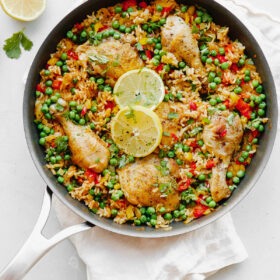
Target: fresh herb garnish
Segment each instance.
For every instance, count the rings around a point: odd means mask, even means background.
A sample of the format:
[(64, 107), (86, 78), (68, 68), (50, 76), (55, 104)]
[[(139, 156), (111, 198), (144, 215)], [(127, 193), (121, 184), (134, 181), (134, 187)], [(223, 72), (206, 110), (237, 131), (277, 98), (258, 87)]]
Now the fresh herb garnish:
[(109, 61), (108, 57), (103, 55), (88, 55), (88, 57), (91, 61), (96, 62), (99, 64), (107, 64)]
[(19, 46), (22, 46), (24, 50), (28, 51), (31, 50), (31, 49), (33, 45), (32, 41), (23, 33), (24, 29), (22, 29), (22, 30), (18, 32), (13, 34), (12, 37), (9, 38), (5, 40), (5, 44), (3, 48), (9, 58), (16, 59), (20, 57), (21, 53), (21, 47)]
[(67, 150), (68, 146), (68, 138), (64, 136), (59, 136), (61, 137), (57, 137), (55, 140), (56, 149), (58, 153), (65, 152)]
[(168, 113), (168, 116), (167, 116), (169, 120), (174, 119), (179, 117), (178, 113), (176, 112), (172, 112)]

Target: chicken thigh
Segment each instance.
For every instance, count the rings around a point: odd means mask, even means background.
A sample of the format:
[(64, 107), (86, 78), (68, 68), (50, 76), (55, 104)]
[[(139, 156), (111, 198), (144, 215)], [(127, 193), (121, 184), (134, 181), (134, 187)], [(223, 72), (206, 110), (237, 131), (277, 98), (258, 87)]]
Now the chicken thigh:
[(162, 29), (161, 34), (162, 40), (162, 44), (167, 50), (167, 51), (171, 52), (176, 56), (178, 60), (183, 59), (189, 66), (193, 68), (198, 69), (204, 74), (205, 70), (202, 63), (200, 58), (200, 54), (197, 41), (193, 36), (191, 29), (189, 25), (185, 23), (183, 19), (177, 16), (168, 16), (166, 23)]
[(225, 198), (229, 197), (230, 193), (231, 193), (226, 183), (226, 172), (232, 156), (234, 152), (238, 150), (243, 134), (243, 130), (241, 120), (239, 115), (232, 113), (228, 111), (224, 111), (215, 113), (211, 119), (211, 123), (204, 128), (203, 135), (203, 139), (208, 151), (214, 154), (220, 161), (212, 170), (212, 176), (210, 182), (210, 188), (213, 199), (217, 202)]
[(81, 53), (81, 59), (85, 59), (88, 60), (94, 72), (103, 76), (106, 74), (107, 79), (108, 78), (111, 85), (114, 85), (118, 78), (125, 73), (130, 70), (139, 69), (144, 66), (143, 62), (140, 58), (137, 51), (133, 48), (130, 44), (126, 43), (125, 44), (115, 40), (108, 40), (103, 42), (99, 46), (90, 45), (87, 43), (83, 45), (78, 48), (78, 52)]
[(176, 162), (172, 159), (167, 162), (167, 167), (164, 171), (170, 171), (164, 174), (160, 164), (160, 160), (156, 155), (151, 155), (143, 159), (138, 159), (133, 163), (119, 170), (118, 173), (121, 187), (127, 200), (134, 205), (145, 206), (154, 206), (157, 210), (160, 206), (164, 206), (167, 212), (175, 210), (178, 206), (180, 202), (179, 194), (177, 190), (176, 181), (174, 177), (178, 168), (178, 165), (176, 169)]
[(90, 169), (98, 173), (102, 172), (107, 166), (109, 161), (110, 153), (104, 142), (87, 126), (83, 126), (75, 125), (71, 120), (67, 120), (64, 116), (58, 114), (57, 118), (63, 128), (65, 133), (69, 139), (69, 147), (71, 151), (72, 155), (71, 160), (72, 158), (73, 163), (84, 169)]

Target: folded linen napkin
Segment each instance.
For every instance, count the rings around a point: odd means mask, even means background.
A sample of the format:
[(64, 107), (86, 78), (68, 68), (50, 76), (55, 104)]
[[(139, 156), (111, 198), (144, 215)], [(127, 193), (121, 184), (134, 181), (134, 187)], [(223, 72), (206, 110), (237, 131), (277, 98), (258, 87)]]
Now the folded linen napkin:
[[(96, 227), (86, 232), (75, 235), (71, 239), (81, 258), (86, 264), (88, 280), (134, 279), (159, 280), (179, 279), (192, 280), (203, 280), (225, 266), (241, 262), (247, 257), (246, 251), (235, 230), (230, 213), (215, 222), (193, 232), (177, 236), (158, 239), (146, 239), (123, 236)], [(246, 25), (255, 36), (263, 48), (272, 68), (276, 84), (280, 89), (280, 66), (275, 62), (280, 60), (280, 21), (249, 6), (244, 2), (236, 4), (235, 0), (216, 0), (238, 16)], [(65, 227), (83, 220), (72, 212), (55, 197), (54, 206), (61, 225)]]

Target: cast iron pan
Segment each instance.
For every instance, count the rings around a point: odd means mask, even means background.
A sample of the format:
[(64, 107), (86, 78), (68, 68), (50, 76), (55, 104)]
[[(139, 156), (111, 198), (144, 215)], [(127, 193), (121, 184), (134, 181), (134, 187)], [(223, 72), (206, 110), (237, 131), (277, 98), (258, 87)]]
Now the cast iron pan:
[[(113, 232), (134, 237), (154, 238), (172, 236), (192, 231), (208, 224), (214, 221), (228, 212), (250, 192), (266, 165), (273, 147), (277, 129), (277, 119), (278, 113), (276, 93), (274, 82), (269, 66), (259, 45), (247, 28), (238, 18), (225, 8), (216, 2), (207, 0), (183, 1), (178, 1), (179, 3), (196, 4), (201, 6), (206, 9), (213, 17), (214, 22), (223, 26), (228, 26), (230, 31), (229, 35), (232, 40), (237, 39), (245, 45), (247, 54), (253, 58), (262, 79), (267, 99), (267, 117), (271, 120), (260, 139), (260, 146), (252, 162), (246, 170), (246, 175), (232, 195), (227, 201), (227, 204), (218, 208), (216, 212), (193, 221), (187, 225), (180, 222), (172, 224), (172, 230), (155, 229), (146, 226), (141, 228), (129, 225), (120, 225), (107, 218), (102, 218), (90, 212), (83, 203), (73, 199), (68, 193), (65, 187), (57, 183), (56, 179), (49, 170), (45, 167), (46, 163), (43, 148), (38, 144), (39, 136), (36, 125), (34, 123), (34, 109), (35, 97), (34, 93), (36, 86), (40, 79), (39, 71), (45, 66), (50, 54), (56, 51), (56, 47), (58, 43), (65, 35), (68, 30), (76, 23), (81, 21), (95, 10), (118, 3), (119, 1), (90, 0), (75, 9), (60, 21), (47, 37), (40, 48), (34, 60), (30, 69), (24, 93), (23, 108), (23, 118), (26, 140), (35, 165), (44, 180), (50, 189), (47, 193), (53, 192), (58, 198), (74, 212), (93, 225), (96, 225)], [(0, 278), (1, 279), (20, 279), (18, 278), (11, 278), (12, 273), (9, 278)]]

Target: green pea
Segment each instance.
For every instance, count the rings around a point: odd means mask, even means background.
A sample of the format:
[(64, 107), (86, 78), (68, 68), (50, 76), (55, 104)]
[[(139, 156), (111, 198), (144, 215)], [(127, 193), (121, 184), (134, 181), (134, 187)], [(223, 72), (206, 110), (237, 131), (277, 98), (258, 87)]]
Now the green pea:
[(260, 132), (263, 132), (264, 130), (264, 126), (262, 125), (261, 124), (258, 128), (259, 133)]
[(169, 65), (164, 65), (163, 68), (164, 71), (168, 73), (171, 69)]
[(254, 138), (252, 141), (253, 145), (254, 144), (258, 143), (258, 138)]
[(215, 208), (216, 206), (216, 202), (213, 200), (209, 202), (208, 206), (211, 208)]
[(61, 61), (57, 61), (56, 64), (57, 66), (61, 67), (63, 64), (63, 62)]
[(209, 72), (208, 76), (208, 80), (209, 82), (213, 82), (215, 77), (216, 77), (216, 73), (211, 71), (212, 72)]
[(259, 84), (260, 83), (256, 80), (253, 80), (252, 83), (253, 87), (257, 87)]
[(105, 82), (103, 78), (98, 78), (96, 82), (98, 83), (96, 84), (100, 84), (98, 85), (103, 84), (105, 83), (103, 82)]
[(243, 170), (239, 170), (238, 172), (237, 170), (237, 177), (241, 178), (245, 176), (245, 172)]
[(67, 187), (67, 191), (70, 192), (74, 190), (74, 186), (72, 184), (68, 184)]
[(70, 111), (69, 114), (69, 118), (73, 120), (74, 118), (75, 120), (76, 112), (74, 111)]
[(143, 214), (140, 218), (141, 223), (146, 223), (147, 221), (147, 217), (144, 215)]
[(180, 211), (176, 210), (173, 212), (173, 216), (176, 218), (178, 218), (180, 215)]
[(110, 165), (115, 166), (119, 165), (118, 164), (118, 160), (114, 158), (110, 159)]
[(233, 183), (238, 184), (240, 181), (241, 180), (237, 177), (234, 177), (233, 179)]
[(50, 71), (49, 70), (45, 70), (44, 73), (44, 75), (49, 76), (50, 75)]
[(227, 109), (225, 105), (226, 104), (223, 104), (219, 105), (218, 109), (222, 111), (225, 111)]
[(135, 219), (134, 222), (136, 226), (140, 226), (141, 225), (141, 221), (139, 219)]
[(224, 70), (228, 69), (229, 65), (228, 62), (224, 62), (221, 64), (221, 68)]
[(163, 206), (159, 208), (159, 211), (160, 213), (164, 213), (166, 211), (165, 206), (164, 208)]
[(178, 65), (180, 69), (181, 67), (181, 69), (185, 68), (186, 64), (185, 62), (181, 61), (181, 63), (180, 61)]
[(67, 53), (62, 53), (61, 55), (61, 59), (64, 60), (66, 60), (68, 56), (67, 57)]
[(226, 175), (226, 177), (230, 179), (231, 178), (233, 177), (233, 173), (231, 172), (227, 172)]
[(205, 203), (208, 203), (212, 201), (213, 200), (212, 197), (207, 197), (205, 201), (207, 202)]
[(128, 13), (132, 13), (133, 12), (133, 8), (131, 7), (130, 6), (127, 10)]
[(197, 143), (199, 146), (203, 146), (204, 145), (204, 141), (201, 139), (197, 141)]
[(122, 11), (122, 7), (121, 6), (117, 6), (116, 8), (115, 6), (115, 12), (117, 13), (121, 13)]
[(126, 26), (125, 25), (121, 25), (120, 24), (119, 29), (121, 32), (125, 32)]
[(210, 86), (210, 89), (215, 90), (217, 86), (218, 85), (214, 82), (211, 82), (209, 86)]
[(242, 157), (245, 159), (249, 157), (249, 153), (247, 151), (243, 151), (245, 152), (242, 152)]
[(186, 12), (187, 10), (187, 6), (182, 6), (180, 10), (182, 11), (180, 12)]
[(157, 5), (156, 8), (157, 11), (161, 12), (163, 9), (164, 8), (160, 5)]
[(100, 32), (95, 35), (97, 36), (95, 36), (98, 41), (101, 41), (103, 37), (101, 32)]
[(46, 141), (46, 139), (44, 138), (40, 138), (39, 141), (40, 146), (41, 145), (45, 145)]
[(247, 82), (251, 80), (250, 76), (245, 76), (244, 79), (245, 82)]
[(183, 145), (183, 148), (182, 148), (184, 152), (189, 152), (190, 148), (188, 145)]
[(219, 48), (219, 54), (224, 55), (225, 53), (225, 49), (223, 48)]
[(214, 60), (210, 57), (209, 56), (206, 60), (207, 65), (208, 64), (211, 64), (213, 61)]
[(201, 56), (201, 60), (204, 64), (206, 62), (207, 58), (207, 56)]
[(112, 216), (116, 216), (118, 214), (118, 210), (116, 209), (111, 209), (111, 214)]
[(46, 87), (45, 94), (48, 95), (52, 95), (53, 91), (53, 89), (49, 87), (47, 89)]
[(195, 23), (198, 24), (200, 24), (202, 21), (201, 17), (196, 17), (195, 19)]
[(161, 43), (156, 43), (155, 45), (155, 49), (159, 49), (158, 50), (162, 49), (162, 47)]
[(166, 19), (165, 18), (161, 18), (163, 19), (160, 19), (159, 24), (160, 22), (161, 27), (162, 26), (166, 23)]
[(71, 156), (69, 155), (65, 155), (64, 158), (66, 160), (70, 160), (71, 158)]
[(154, 65), (157, 66), (160, 64), (160, 61), (156, 59), (152, 58), (154, 59), (152, 60)]
[(121, 14), (122, 18), (126, 18), (128, 15), (128, 13), (126, 12), (122, 12), (122, 16)]
[(179, 206), (179, 210), (183, 210), (187, 207), (183, 204), (180, 204)]
[(125, 29), (125, 33), (131, 33), (131, 28), (130, 27), (126, 27)]
[(187, 176), (188, 178), (192, 178), (193, 176), (194, 175), (190, 172), (187, 172)]
[(63, 65), (62, 67), (62, 71), (65, 72), (69, 71), (68, 70), (68, 66), (67, 65)]
[(82, 38), (86, 38), (87, 36), (87, 32), (84, 30), (83, 30), (80, 35)]
[[(266, 103), (265, 102), (261, 102), (259, 105), (260, 110), (261, 109), (265, 109), (266, 105)], [(260, 97), (262, 100), (261, 96)]]
[(64, 182), (64, 178), (61, 176), (60, 175), (57, 179), (58, 182), (62, 184)]
[(115, 37), (113, 38), (117, 40), (120, 39), (120, 33), (116, 32), (117, 33), (114, 33), (113, 37)]
[(237, 87), (234, 89), (234, 93), (239, 94), (242, 92), (242, 88), (241, 87)]
[(255, 100), (256, 105), (257, 104), (260, 104), (262, 100), (261, 99), (258, 95)]
[(260, 116), (264, 116), (265, 115), (265, 111), (262, 109), (258, 109), (258, 115)]
[(242, 156), (238, 158), (238, 161), (241, 163), (243, 163), (245, 160)]
[(243, 82), (242, 81), (241, 79), (237, 79), (236, 82), (237, 85), (239, 85)]
[(217, 103), (218, 102), (214, 99), (212, 97), (209, 101), (209, 102), (211, 106), (215, 106)]
[(156, 213), (155, 208), (153, 207), (148, 207), (146, 212), (148, 215), (152, 215), (152, 214)]
[(220, 84), (221, 82), (221, 78), (220, 77), (216, 77), (215, 76), (214, 81), (216, 84)]
[(66, 34), (67, 38), (71, 39), (72, 37), (73, 39), (73, 35), (74, 35), (72, 31), (70, 29)]
[(148, 24), (143, 24), (142, 27), (143, 30), (146, 31), (147, 31), (148, 27)]
[(217, 51), (216, 50), (212, 50), (210, 53), (211, 56), (216, 57), (217, 55)]
[(171, 220), (172, 218), (172, 214), (170, 213), (165, 213), (164, 218), (167, 220)]
[(262, 93), (263, 89), (263, 87), (264, 86), (260, 85), (256, 87), (256, 92), (261, 93)]
[(261, 99), (261, 100), (265, 100), (266, 99), (266, 95), (265, 94), (261, 94), (259, 95)]
[(174, 151), (169, 151), (167, 154), (167, 155), (169, 158), (173, 158), (175, 155)]
[(157, 224), (157, 220), (155, 219), (151, 219), (150, 222), (151, 226), (156, 226)]
[(214, 63), (217, 67), (220, 63), (218, 59), (216, 58), (215, 57)]
[(205, 181), (206, 177), (204, 174), (200, 174), (198, 177), (198, 180), (201, 181)]
[(240, 66), (244, 65), (245, 64), (245, 60), (242, 58), (241, 58), (238, 63)]
[(47, 105), (50, 106), (52, 102), (51, 103), (51, 99), (47, 99), (46, 102)]
[(80, 126), (81, 125), (84, 125), (85, 123), (85, 119), (81, 118), (79, 121)]

